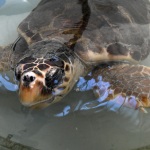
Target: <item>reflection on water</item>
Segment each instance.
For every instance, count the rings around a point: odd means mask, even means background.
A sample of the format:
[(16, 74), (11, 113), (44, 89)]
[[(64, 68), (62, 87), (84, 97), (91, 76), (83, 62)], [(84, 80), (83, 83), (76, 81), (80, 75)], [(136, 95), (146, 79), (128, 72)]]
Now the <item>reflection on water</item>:
[(13, 83), (9, 81), (9, 77), (6, 75), (3, 77), (0, 73), (0, 89), (5, 88), (10, 91), (17, 91), (18, 89), (18, 85)]
[[(134, 97), (128, 101), (128, 99), (123, 99), (125, 98), (120, 96), (120, 95), (108, 101), (107, 98), (111, 92), (112, 91), (108, 90), (110, 86), (110, 84), (109, 82), (105, 82), (103, 81), (101, 76), (99, 76), (97, 81), (93, 78), (89, 80), (84, 79), (86, 78), (80, 77), (80, 78), (75, 87), (74, 89), (78, 95), (79, 91), (83, 93), (87, 91), (91, 93), (95, 92), (93, 90), (95, 86), (100, 87), (99, 91), (100, 93), (100, 97), (96, 98), (94, 94), (93, 93), (93, 97), (89, 100), (91, 101), (81, 102), (83, 101), (79, 99), (78, 103), (76, 105), (72, 110), (71, 107), (72, 106), (67, 105), (63, 108), (62, 112), (57, 113), (59, 114), (54, 114), (54, 116), (59, 117), (63, 117), (67, 115), (71, 112), (80, 111), (92, 110), (93, 109), (96, 114), (97, 111), (97, 113), (103, 110), (107, 110), (117, 112), (119, 112), (122, 107), (127, 107), (132, 109), (136, 109), (137, 103)], [(0, 75), (0, 88), (1, 90), (16, 91), (18, 90), (18, 86), (17, 83), (13, 83), (12, 79), (5, 74), (6, 75)], [(90, 73), (89, 76), (91, 77)]]
[(1, 0), (0, 3), (0, 7), (4, 5), (5, 4), (5, 0)]
[[(108, 94), (109, 83), (103, 81), (100, 75), (97, 83), (93, 78), (89, 80), (85, 78), (81, 77), (71, 93), (70, 93), (59, 103), (53, 105), (43, 110), (35, 111), (37, 110), (30, 110), (20, 105), (16, 92), (17, 88), (16, 82), (13, 78), (13, 75), (9, 76), (1, 73), (0, 78), (0, 98), (0, 135), (7, 137), (8, 133), (13, 135), (12, 140), (43, 150), (53, 149), (54, 150), (91, 150), (129, 150), (133, 148), (144, 146), (149, 144), (150, 134), (150, 115), (149, 109), (146, 109), (149, 113), (147, 114), (142, 113), (139, 109), (135, 110), (136, 106), (135, 97), (128, 103), (121, 97), (108, 101), (105, 100), (109, 93)], [(4, 15), (8, 16), (11, 15), (21, 14), (30, 10), (30, 8), (26, 8), (21, 10), (16, 8), (18, 3), (21, 4), (20, 8), (25, 5), (23, 1), (16, 1), (18, 0), (10, 1), (15, 4), (11, 7), (10, 6), (4, 9), (4, 3), (9, 1), (0, 0), (0, 7), (3, 7), (3, 10), (0, 10), (0, 18)], [(102, 88), (100, 90), (101, 95), (100, 98), (96, 98), (92, 90), (96, 85)], [(8, 38), (0, 37), (1, 41)], [(8, 26), (9, 29), (4, 31), (6, 32), (10, 31)], [(10, 8), (10, 12), (6, 11)], [(1, 27), (5, 27), (4, 23)], [(3, 93), (3, 89), (7, 91)], [(14, 8), (17, 11), (12, 11)], [(27, 1), (31, 3), (32, 5), (32, 1)]]

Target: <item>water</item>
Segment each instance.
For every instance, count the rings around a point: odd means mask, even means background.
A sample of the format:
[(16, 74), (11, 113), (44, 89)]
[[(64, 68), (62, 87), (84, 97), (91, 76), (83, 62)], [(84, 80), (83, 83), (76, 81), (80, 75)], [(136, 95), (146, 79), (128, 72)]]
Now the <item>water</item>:
[[(12, 72), (0, 74), (0, 136), (7, 137), (10, 133), (12, 136), (12, 140), (41, 150), (86, 150), (129, 150), (143, 146), (149, 145), (150, 133), (150, 110), (147, 108), (148, 114), (141, 113), (140, 111), (125, 107), (121, 107), (120, 104), (113, 101), (104, 103), (99, 103), (96, 99), (91, 91), (80, 92), (75, 90), (81, 83), (84, 83), (84, 79), (80, 77), (80, 83), (78, 82), (73, 91), (68, 94), (61, 102), (53, 105), (43, 110), (30, 110), (22, 106), (19, 101), (16, 90), (17, 90), (17, 85)], [(0, 45), (6, 45), (14, 41), (17, 37), (16, 27), (23, 18), (28, 15), (31, 10), (35, 7), (38, 2), (37, 0), (0, 0), (0, 30)], [(149, 65), (150, 58), (147, 58), (143, 64)], [(92, 79), (88, 84), (90, 89), (94, 83)]]

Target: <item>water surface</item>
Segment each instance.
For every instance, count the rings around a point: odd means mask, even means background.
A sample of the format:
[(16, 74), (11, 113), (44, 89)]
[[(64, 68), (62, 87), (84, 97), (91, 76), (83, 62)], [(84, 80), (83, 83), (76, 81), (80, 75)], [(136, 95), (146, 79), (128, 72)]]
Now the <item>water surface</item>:
[[(17, 85), (12, 72), (8, 72), (0, 74), (0, 135), (6, 138), (8, 134), (13, 135), (12, 140), (42, 150), (82, 150), (130, 150), (142, 146), (149, 145), (150, 134), (150, 109), (146, 109), (149, 113), (145, 114), (140, 111), (125, 107), (121, 107), (120, 103), (113, 102), (115, 101), (99, 103), (93, 94), (91, 90), (82, 92), (74, 90), (82, 83), (84, 83), (84, 79), (80, 77), (80, 81), (74, 88), (61, 102), (53, 105), (43, 110), (30, 110), (22, 106), (19, 101), (16, 90), (17, 90)], [(36, 5), (38, 1), (36, 0), (0, 0), (0, 30), (0, 45), (6, 45), (12, 43), (17, 37), (16, 27), (29, 13)], [(143, 64), (149, 65), (150, 58), (147, 58)], [(93, 84), (92, 80), (88, 82), (89, 90)]]

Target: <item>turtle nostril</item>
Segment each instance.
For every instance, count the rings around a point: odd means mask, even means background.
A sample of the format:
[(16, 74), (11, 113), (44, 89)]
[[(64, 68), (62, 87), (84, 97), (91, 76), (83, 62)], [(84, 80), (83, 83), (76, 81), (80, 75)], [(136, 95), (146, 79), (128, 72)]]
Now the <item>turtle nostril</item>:
[(27, 81), (27, 77), (25, 75), (23, 78), (23, 81)]
[(30, 76), (30, 81), (33, 82), (35, 78), (36, 77)]
[(32, 82), (36, 79), (35, 78), (34, 76), (24, 75), (23, 80), (25, 82)]

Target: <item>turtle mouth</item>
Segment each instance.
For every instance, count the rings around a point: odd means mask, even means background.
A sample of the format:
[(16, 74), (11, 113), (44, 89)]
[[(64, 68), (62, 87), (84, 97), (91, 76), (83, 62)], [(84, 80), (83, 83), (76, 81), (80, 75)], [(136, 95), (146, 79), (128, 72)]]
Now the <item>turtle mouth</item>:
[[(47, 103), (47, 105), (53, 102), (56, 96), (56, 95), (53, 94), (53, 89), (59, 85), (61, 83), (63, 75), (63, 71), (57, 67), (50, 67), (45, 70), (40, 70), (37, 72), (36, 70), (31, 71), (22, 73), (21, 78), (20, 76), (19, 94), (20, 100), (23, 105), (29, 107), (42, 104)], [(40, 74), (38, 73), (40, 71)]]
[[(20, 101), (24, 106), (29, 107), (41, 108), (40, 105), (43, 108), (49, 106), (50, 104), (60, 100), (68, 92), (70, 88), (69, 89), (68, 82), (70, 86), (70, 82), (71, 66), (70, 68), (69, 63), (59, 62), (55, 60), (53, 63), (55, 62), (55, 64), (51, 65), (52, 64), (48, 64), (49, 60), (41, 60), (45, 62), (44, 64), (39, 64), (35, 67), (36, 66), (30, 68), (30, 66), (26, 64), (21, 64), (17, 67), (16, 72), (16, 76), (19, 82), (19, 93)], [(49, 62), (52, 63), (52, 60)], [(64, 66), (62, 66), (62, 63), (63, 63)]]
[(52, 97), (44, 100), (31, 103), (22, 102), (21, 100), (22, 105), (33, 108), (37, 106), (39, 106), (46, 103), (46, 104), (50, 104), (51, 103), (55, 100), (55, 96), (52, 96)]
[(45, 103), (49, 104), (53, 102), (55, 98), (55, 94), (54, 96), (51, 90), (52, 89), (47, 89), (44, 85), (42, 81), (36, 80), (34, 84), (33, 85), (29, 85), (25, 86), (27, 85), (23, 83), (20, 83), (19, 91), (19, 95), (21, 104), (27, 107), (32, 107), (38, 105), (44, 104)]

